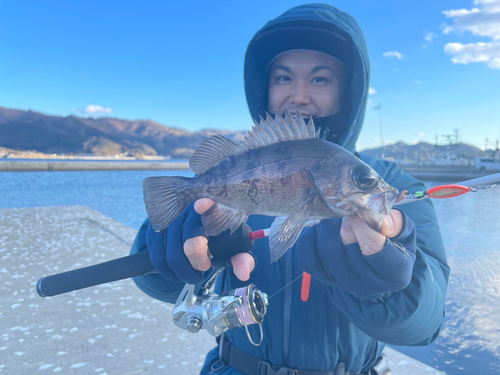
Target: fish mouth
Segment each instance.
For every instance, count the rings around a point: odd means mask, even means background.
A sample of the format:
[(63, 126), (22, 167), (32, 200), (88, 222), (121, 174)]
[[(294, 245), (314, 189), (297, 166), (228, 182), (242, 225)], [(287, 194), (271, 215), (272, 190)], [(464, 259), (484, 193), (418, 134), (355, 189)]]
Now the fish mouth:
[(387, 191), (371, 196), (369, 199), (367, 205), (370, 209), (382, 215), (390, 215), (392, 207), (396, 200), (398, 196), (398, 191), (393, 188)]
[(396, 200), (398, 196), (398, 191), (392, 187), (391, 189), (378, 194), (374, 195), (370, 197), (367, 203), (367, 209), (358, 211), (358, 215), (364, 219), (371, 227), (379, 231), (380, 231), (385, 216), (390, 215), (392, 207)]

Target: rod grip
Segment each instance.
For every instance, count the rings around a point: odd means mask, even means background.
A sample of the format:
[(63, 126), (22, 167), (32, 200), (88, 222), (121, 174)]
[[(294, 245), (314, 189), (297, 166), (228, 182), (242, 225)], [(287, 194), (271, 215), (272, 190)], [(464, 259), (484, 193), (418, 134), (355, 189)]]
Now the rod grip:
[(66, 272), (52, 275), (44, 277), (38, 280), (36, 287), (37, 293), (42, 297), (46, 297), (53, 296), (85, 288), (119, 280), (142, 275), (155, 271), (149, 255), (149, 251), (143, 251), (138, 253), (98, 264)]

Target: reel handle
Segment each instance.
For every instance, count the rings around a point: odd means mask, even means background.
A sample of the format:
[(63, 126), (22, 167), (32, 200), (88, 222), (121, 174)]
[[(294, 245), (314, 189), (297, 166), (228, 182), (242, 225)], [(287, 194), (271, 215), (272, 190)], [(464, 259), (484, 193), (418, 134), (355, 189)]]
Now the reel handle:
[(52, 275), (44, 277), (38, 280), (36, 287), (37, 293), (42, 297), (46, 297), (53, 296), (68, 292), (119, 280), (142, 275), (152, 272), (156, 272), (150, 260), (149, 251), (144, 251), (138, 253), (98, 264), (66, 272)]

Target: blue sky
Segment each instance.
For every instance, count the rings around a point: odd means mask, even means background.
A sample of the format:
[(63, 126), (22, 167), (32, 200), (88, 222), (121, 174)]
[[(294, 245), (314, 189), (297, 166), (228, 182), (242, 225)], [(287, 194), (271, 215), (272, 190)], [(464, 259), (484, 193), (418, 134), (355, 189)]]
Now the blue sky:
[[(256, 31), (270, 19), (303, 1), (236, 1), (222, 0), (173, 2), (169, 1), (47, 1), (0, 1), (0, 107), (30, 109), (56, 115), (107, 116), (129, 119), (151, 119), (166, 125), (194, 131), (205, 128), (246, 130), (251, 124), (243, 89), (243, 62), (246, 46)], [(365, 32), (372, 65), (371, 92), (364, 127), (358, 142), (358, 149), (380, 146), (380, 119), (385, 142), (416, 142), (421, 140), (433, 143), (436, 135), (444, 142), (442, 135), (451, 134), (458, 128), (461, 141), (484, 147), (487, 136), (492, 147), (500, 134), (500, 0), (444, 0), (411, 2), (401, 1), (344, 0), (327, 2), (355, 16)], [(373, 110), (380, 103), (381, 111)]]

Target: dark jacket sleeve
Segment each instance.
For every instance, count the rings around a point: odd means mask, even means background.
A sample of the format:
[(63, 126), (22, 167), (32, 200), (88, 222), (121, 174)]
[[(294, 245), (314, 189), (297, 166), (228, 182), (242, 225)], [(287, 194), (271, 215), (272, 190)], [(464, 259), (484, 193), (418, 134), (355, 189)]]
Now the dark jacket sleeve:
[[(152, 273), (135, 277), (133, 279), (136, 285), (145, 293), (151, 297), (169, 303), (175, 303), (185, 284), (168, 281), (162, 277), (157, 273)], [(135, 254), (139, 252), (147, 250), (146, 237), (146, 233), (149, 223), (149, 219), (146, 219), (141, 226), (132, 246), (130, 254)]]
[(389, 344), (405, 346), (427, 345), (437, 338), (444, 319), (445, 300), (449, 273), (439, 228), (434, 216), (434, 212), (430, 201), (421, 201), (402, 208), (408, 216), (415, 222), (417, 233), (417, 246), (416, 257), (410, 284), (402, 290), (374, 296), (367, 296), (357, 295), (329, 286), (329, 292), (333, 302), (357, 327), (375, 339)]
[[(435, 340), (439, 334), (444, 318), (445, 300), (449, 274), (449, 269), (439, 228), (431, 200), (426, 200), (408, 204), (398, 207), (413, 221), (416, 231), (416, 244), (415, 261), (410, 282), (404, 289), (397, 291), (376, 295), (363, 295), (342, 290), (332, 286), (328, 286), (330, 296), (334, 304), (359, 328), (365, 333), (378, 340), (392, 345), (411, 346), (426, 345)], [(383, 176), (389, 184), (401, 190), (405, 188), (409, 191), (418, 191), (425, 190), (425, 186), (420, 182), (402, 172), (396, 166)]]

